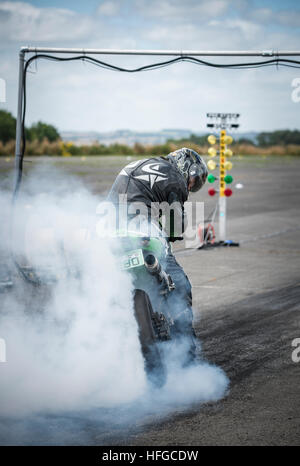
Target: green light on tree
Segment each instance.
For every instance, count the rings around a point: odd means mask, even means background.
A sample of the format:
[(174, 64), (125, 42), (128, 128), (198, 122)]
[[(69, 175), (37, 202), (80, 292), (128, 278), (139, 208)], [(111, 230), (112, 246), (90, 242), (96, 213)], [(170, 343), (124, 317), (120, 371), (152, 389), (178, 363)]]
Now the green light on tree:
[(207, 178), (207, 179), (209, 183), (213, 183), (216, 179), (216, 178), (213, 174), (209, 174)]
[(224, 178), (225, 183), (228, 184), (232, 183), (233, 179), (234, 178), (230, 175), (226, 175)]

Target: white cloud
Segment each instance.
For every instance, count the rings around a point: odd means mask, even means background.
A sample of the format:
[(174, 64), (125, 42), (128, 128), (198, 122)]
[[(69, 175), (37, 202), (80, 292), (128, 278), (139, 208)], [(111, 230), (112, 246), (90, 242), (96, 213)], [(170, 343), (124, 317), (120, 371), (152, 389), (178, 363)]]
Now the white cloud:
[(97, 8), (97, 13), (101, 15), (108, 16), (114, 16), (119, 12), (121, 5), (119, 4), (121, 3), (116, 0), (112, 1), (105, 1), (99, 5), (98, 10)]
[(241, 38), (241, 42), (252, 41), (256, 41), (257, 35), (263, 33), (262, 27), (250, 21), (239, 19), (227, 19), (220, 24), (221, 27), (228, 30), (228, 34), (235, 30), (242, 34)]
[(288, 27), (293, 27), (300, 28), (300, 11), (283, 10), (279, 10), (275, 11), (269, 8), (256, 8), (258, 9), (249, 10), (247, 13), (248, 18), (259, 23), (266, 25), (280, 25)]
[(184, 1), (180, 0), (154, 0), (150, 1), (146, 0), (136, 0), (136, 5), (140, 13), (145, 16), (162, 19), (167, 22), (171, 20), (178, 20), (181, 22), (191, 19), (199, 23), (204, 23), (208, 18), (221, 16), (226, 13), (229, 3), (227, 0), (188, 0)]
[(257, 8), (259, 9), (255, 9), (249, 12), (249, 17), (256, 21), (260, 23), (264, 23), (273, 21), (273, 11), (268, 8)]
[(91, 33), (93, 22), (89, 16), (77, 14), (70, 10), (59, 8), (38, 8), (27, 3), (21, 2), (2, 2), (0, 5), (0, 36), (3, 40), (14, 41), (39, 41), (41, 42), (50, 41), (71, 40), (85, 38)]
[(227, 49), (231, 50), (246, 49), (258, 47), (260, 50), (262, 42), (260, 42), (264, 36), (264, 31), (261, 25), (258, 25), (253, 22), (239, 19), (226, 19), (221, 21), (216, 19), (208, 21), (206, 25), (200, 28), (195, 24), (190, 23), (181, 25), (177, 28), (173, 28), (169, 25), (165, 24), (159, 24), (150, 29), (143, 32), (143, 36), (148, 40), (154, 41), (160, 47), (183, 50), (223, 50)]
[(294, 12), (286, 10), (281, 10), (276, 18), (278, 22), (279, 23), (285, 26), (291, 26), (295, 27), (300, 28), (300, 11)]
[(25, 17), (30, 17), (37, 18), (39, 15), (39, 9), (28, 3), (20, 2), (12, 2), (6, 1), (8, 2), (1, 2), (0, 5), (0, 11), (10, 13), (17, 13)]

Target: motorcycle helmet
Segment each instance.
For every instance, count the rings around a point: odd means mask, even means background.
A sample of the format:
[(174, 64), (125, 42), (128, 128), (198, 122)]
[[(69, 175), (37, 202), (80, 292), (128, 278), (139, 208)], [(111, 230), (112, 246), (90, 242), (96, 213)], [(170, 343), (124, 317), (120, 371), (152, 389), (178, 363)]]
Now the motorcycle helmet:
[(187, 148), (182, 148), (168, 154), (167, 159), (174, 163), (179, 171), (185, 179), (187, 183), (188, 189), (193, 192), (199, 191), (204, 184), (208, 175), (208, 171), (205, 163), (201, 156), (195, 151), (191, 149)]

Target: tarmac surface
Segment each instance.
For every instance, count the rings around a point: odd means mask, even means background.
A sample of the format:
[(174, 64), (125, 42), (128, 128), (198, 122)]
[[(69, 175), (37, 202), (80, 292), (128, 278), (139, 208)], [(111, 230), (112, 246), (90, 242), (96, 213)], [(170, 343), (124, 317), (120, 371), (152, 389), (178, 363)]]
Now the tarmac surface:
[[(156, 416), (125, 428), (113, 429), (93, 423), (85, 426), (85, 443), (100, 445), (173, 445), (300, 445), (300, 364), (292, 361), (293, 340), (300, 337), (300, 183), (300, 158), (286, 157), (233, 157), (234, 194), (228, 201), (228, 239), (240, 242), (240, 247), (223, 247), (197, 250), (183, 249), (179, 242), (175, 249), (177, 258), (190, 278), (193, 288), (194, 328), (201, 343), (201, 357), (223, 368), (230, 380), (230, 390), (224, 399), (215, 403), (194, 405), (188, 409), (173, 412), (166, 417)], [(94, 158), (89, 161), (74, 157), (68, 160), (55, 159), (54, 163), (62, 167), (65, 172), (77, 175), (95, 194), (107, 192), (116, 174), (127, 161), (125, 157), (110, 157)], [(2, 185), (9, 189), (12, 161), (5, 162), (4, 158), (0, 158), (0, 175)], [(206, 216), (213, 208), (216, 198), (209, 198), (206, 186), (203, 191), (193, 195), (192, 200), (204, 200)], [(79, 434), (66, 443), (81, 443)], [(236, 183), (243, 183), (243, 189), (235, 189)], [(42, 158), (39, 163), (49, 163), (50, 159)]]

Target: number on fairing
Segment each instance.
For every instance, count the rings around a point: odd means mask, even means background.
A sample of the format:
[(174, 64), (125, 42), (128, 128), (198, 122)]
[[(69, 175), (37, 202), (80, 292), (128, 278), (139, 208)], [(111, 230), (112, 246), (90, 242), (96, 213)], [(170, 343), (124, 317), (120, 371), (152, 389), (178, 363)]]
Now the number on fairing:
[(144, 260), (143, 253), (141, 249), (139, 249), (131, 252), (123, 258), (122, 265), (123, 263), (123, 268), (127, 270), (133, 268), (141, 266), (144, 264)]

